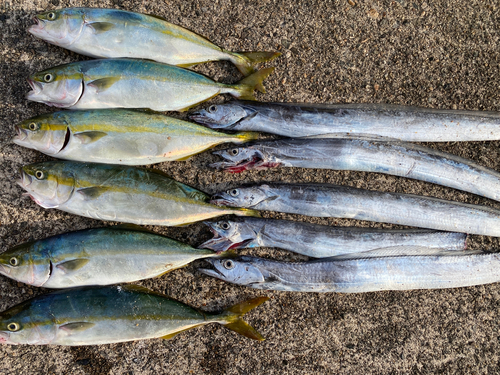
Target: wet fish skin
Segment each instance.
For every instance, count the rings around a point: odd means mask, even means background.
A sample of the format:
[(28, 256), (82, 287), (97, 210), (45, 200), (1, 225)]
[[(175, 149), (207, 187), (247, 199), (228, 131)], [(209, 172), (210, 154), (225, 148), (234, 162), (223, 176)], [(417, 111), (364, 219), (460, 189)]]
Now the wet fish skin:
[(274, 68), (267, 68), (256, 72), (237, 83), (230, 85), (216, 82), (201, 74), (182, 68), (148, 60), (128, 59), (99, 59), (76, 62), (57, 66), (31, 75), (28, 81), (32, 89), (27, 95), (28, 100), (45, 103), (50, 106), (77, 109), (132, 108), (143, 108), (159, 111), (183, 111), (216, 95), (226, 93), (239, 97), (254, 100), (253, 90), (265, 91), (262, 81), (273, 72)]
[(206, 109), (192, 113), (189, 118), (210, 128), (240, 131), (255, 131), (276, 134), (288, 137), (301, 137), (321, 135), (326, 137), (367, 136), (376, 136), (414, 142), (443, 142), (496, 140), (500, 139), (500, 114), (496, 112), (477, 111), (443, 110), (402, 106), (382, 104), (308, 104), (286, 103), (255, 103), (243, 101), (235, 101), (218, 105), (212, 105)]
[(81, 54), (97, 58), (129, 58), (148, 59), (177, 66), (188, 66), (209, 61), (228, 60), (235, 64), (244, 75), (250, 75), (254, 70), (255, 64), (276, 58), (281, 53), (265, 52), (237, 53), (224, 50), (199, 35), (179, 26), (170, 23), (160, 17), (117, 9), (87, 8), (78, 7), (53, 10), (36, 15), (35, 19), (36, 24), (31, 26), (28, 30), (31, 34), (48, 42)]
[(21, 177), (18, 183), (36, 203), (45, 208), (56, 208), (71, 213), (100, 220), (117, 221), (141, 225), (161, 225), (168, 226), (183, 225), (210, 218), (228, 214), (245, 215), (259, 215), (254, 211), (215, 206), (207, 202), (209, 197), (204, 193), (171, 178), (157, 170), (115, 165), (83, 163), (64, 161), (53, 161), (27, 165), (21, 168)]
[(220, 313), (205, 313), (160, 294), (139, 286), (128, 285), (124, 286), (90, 287), (61, 290), (36, 297), (0, 313), (0, 343), (17, 345), (21, 344), (42, 345), (59, 345), (72, 346), (105, 344), (155, 338), (168, 339), (185, 330), (211, 323), (218, 323), (249, 338), (263, 340), (262, 336), (241, 318), (244, 314), (267, 300), (266, 296), (240, 303)]
[(324, 184), (265, 184), (253, 186), (230, 189), (215, 195), (210, 202), (216, 204), (270, 211), (298, 214), (316, 217), (337, 217), (405, 225), (446, 231), (493, 236), (500, 236), (500, 210), (483, 206), (450, 201), (429, 197), (407, 194), (372, 191), (343, 186)]
[(207, 248), (219, 252), (232, 249), (263, 247), (277, 247), (311, 257), (318, 258), (323, 258), (346, 254), (358, 253), (383, 248), (402, 246), (419, 246), (431, 248), (453, 250), (465, 250), (467, 235), (463, 233), (441, 232), (426, 230), (391, 230), (355, 227), (334, 227), (294, 221), (253, 218), (242, 218), (242, 220), (227, 220), (215, 222), (205, 222), (215, 236), (198, 247)]
[(0, 254), (0, 273), (17, 281), (44, 288), (66, 288), (93, 285), (106, 285), (131, 282), (159, 276), (172, 270), (183, 267), (194, 260), (217, 255), (209, 250), (196, 249), (188, 245), (140, 228), (118, 226), (83, 230), (66, 233), (19, 245)]
[(229, 142), (240, 143), (257, 138), (257, 133), (241, 133), (230, 135), (210, 130), (205, 127), (160, 114), (122, 109), (102, 109), (100, 110), (72, 111), (62, 111), (44, 114), (25, 120), (16, 126), (17, 135), (13, 138), (13, 142), (24, 147), (32, 148), (57, 158), (76, 161), (128, 165), (144, 165), (180, 159), (184, 160), (189, 157), (221, 143)]
[(420, 180), (454, 188), (472, 193), (496, 200), (500, 200), (500, 173), (492, 169), (480, 165), (472, 161), (454, 155), (418, 145), (404, 142), (389, 142), (373, 140), (345, 138), (336, 139), (287, 139), (262, 142), (215, 152), (227, 161), (212, 164), (211, 166), (224, 169), (230, 172), (239, 172), (252, 169), (261, 170), (276, 166), (361, 171), (383, 173)]
[(215, 269), (198, 269), (202, 273), (232, 283), (258, 289), (301, 292), (324, 292), (357, 293), (393, 290), (435, 289), (463, 287), (500, 282), (500, 253), (451, 252), (458, 255), (392, 256), (343, 259), (330, 258), (298, 263), (278, 261), (246, 256), (223, 260), (206, 259)]

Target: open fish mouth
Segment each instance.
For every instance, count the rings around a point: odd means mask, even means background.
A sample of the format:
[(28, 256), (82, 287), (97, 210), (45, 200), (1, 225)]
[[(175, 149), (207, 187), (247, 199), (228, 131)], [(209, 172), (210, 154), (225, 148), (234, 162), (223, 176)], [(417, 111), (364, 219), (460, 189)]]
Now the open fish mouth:
[(28, 174), (22, 170), (22, 167), (19, 171), (20, 175), (16, 182), (18, 185), (25, 189), (28, 186), (32, 183), (32, 177)]
[(27, 137), (28, 136), (26, 132), (18, 126), (17, 125), (15, 126), (16, 134), (12, 140), (13, 142), (17, 141), (21, 142), (25, 140)]
[(234, 203), (230, 200), (227, 198), (226, 198), (224, 194), (216, 194), (211, 198), (210, 203), (219, 206), (234, 206)]
[(233, 160), (229, 159), (224, 155), (225, 151), (216, 151), (211, 154), (220, 156), (225, 159), (225, 161), (213, 163), (209, 165), (212, 168), (219, 169), (232, 173), (240, 173), (247, 170), (264, 170), (270, 168), (278, 167), (281, 163), (266, 161), (259, 153), (255, 153), (250, 157), (245, 159), (239, 160)]
[(39, 94), (43, 91), (43, 87), (42, 84), (30, 78), (28, 78), (27, 81), (29, 84), (32, 90), (33, 91), (28, 92), (27, 97), (29, 100), (29, 97), (38, 95)]
[(220, 234), (215, 227), (218, 223), (208, 222), (203, 222), (203, 224), (207, 225), (214, 236), (213, 238), (201, 244), (198, 248), (204, 248), (209, 249), (215, 251), (219, 254), (224, 251), (235, 249), (243, 248), (253, 240), (251, 239), (247, 239), (240, 242), (235, 242), (225, 236)]
[(209, 269), (207, 268), (198, 268), (198, 271), (206, 275), (220, 279), (224, 279), (226, 277), (219, 271), (218, 271), (214, 263), (218, 260), (206, 259), (204, 260), (210, 264), (213, 267)]
[(33, 24), (28, 28), (28, 32), (33, 33), (35, 33), (43, 30), (45, 25), (44, 26), (44, 22), (36, 16), (32, 18)]

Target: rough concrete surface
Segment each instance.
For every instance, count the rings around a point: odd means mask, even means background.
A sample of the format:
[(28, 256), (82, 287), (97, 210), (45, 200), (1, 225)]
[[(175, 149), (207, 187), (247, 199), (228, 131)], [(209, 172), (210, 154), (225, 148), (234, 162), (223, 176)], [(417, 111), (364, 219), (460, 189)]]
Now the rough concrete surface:
[[(30, 73), (55, 65), (86, 58), (31, 37), (27, 32), (34, 13), (63, 6), (102, 6), (155, 14), (197, 32), (230, 51), (277, 50), (283, 55), (268, 65), (276, 66), (276, 72), (266, 81), (267, 93), (258, 95), (261, 101), (332, 103), (387, 103), (449, 109), (499, 110), (499, 4), (495, 1), (412, 1), (306, 0), (284, 1), (175, 0), (167, 1), (127, 0), (98, 1), (56, 0), (1, 0), (0, 5), (0, 134), (0, 196), (2, 251), (21, 242), (78, 229), (100, 226), (104, 223), (38, 207), (34, 202), (21, 196), (22, 190), (15, 183), (19, 166), (50, 158), (10, 143), (14, 123), (52, 109), (24, 99), (29, 87), (25, 80)], [(499, 320), (500, 288), (498, 284), (448, 290), (368, 293), (354, 295), (268, 292), (230, 285), (197, 273), (195, 264), (141, 284), (199, 308), (212, 311), (254, 296), (268, 295), (271, 299), (246, 317), (268, 340), (256, 343), (215, 324), (185, 332), (168, 341), (159, 339), (93, 347), (0, 346), (0, 374), (428, 374), (499, 374), (500, 333)], [(186, 162), (163, 163), (155, 166), (183, 182), (210, 193), (243, 183), (267, 181), (336, 183), (377, 190), (419, 194), (500, 208), (500, 204), (474, 195), (431, 184), (379, 174), (297, 169), (280, 169), (231, 175), (211, 170), (207, 165), (216, 158), (206, 152)], [(500, 171), (498, 142), (434, 143), (428, 146), (468, 158)], [(0, 311), (48, 290), (27, 286), (2, 277), (0, 285)], [(180, 228), (150, 228), (196, 246), (211, 236), (202, 223)], [(242, 78), (232, 64), (223, 62), (200, 65), (195, 69), (223, 82), (234, 82)], [(264, 217), (281, 218), (328, 224), (394, 228), (395, 226), (350, 220), (320, 219), (266, 212)], [(468, 246), (494, 251), (498, 248), (498, 239), (472, 235)], [(262, 249), (242, 252), (283, 259), (300, 259), (277, 249)], [(230, 99), (222, 96), (210, 101), (214, 103)]]

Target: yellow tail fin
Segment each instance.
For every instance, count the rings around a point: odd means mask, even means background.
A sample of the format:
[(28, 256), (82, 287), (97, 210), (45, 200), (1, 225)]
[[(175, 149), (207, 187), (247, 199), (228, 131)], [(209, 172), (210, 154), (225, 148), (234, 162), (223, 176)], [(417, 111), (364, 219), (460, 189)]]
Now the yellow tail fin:
[(235, 305), (225, 310), (225, 314), (227, 318), (226, 322), (221, 323), (226, 327), (246, 337), (260, 341), (264, 340), (261, 334), (242, 319), (243, 315), (263, 303), (269, 299), (268, 297), (258, 297)]
[(252, 74), (255, 70), (255, 65), (259, 63), (269, 61), (281, 55), (281, 53), (277, 52), (240, 52), (231, 54), (234, 58), (232, 61), (236, 66), (241, 73), (245, 76)]
[(256, 217), (260, 218), (261, 216), (260, 212), (256, 210), (243, 208), (241, 208), (233, 211), (234, 214), (238, 216), (245, 216)]
[(258, 139), (259, 135), (259, 133), (257, 132), (241, 132), (234, 134), (234, 135), (236, 139), (232, 142), (237, 143), (243, 143)]
[(265, 89), (262, 84), (263, 80), (269, 76), (273, 72), (275, 68), (271, 67), (269, 68), (263, 69), (256, 72), (240, 81), (233, 86), (237, 92), (233, 95), (240, 99), (247, 100), (255, 100), (253, 93), (254, 90), (257, 90), (265, 94)]

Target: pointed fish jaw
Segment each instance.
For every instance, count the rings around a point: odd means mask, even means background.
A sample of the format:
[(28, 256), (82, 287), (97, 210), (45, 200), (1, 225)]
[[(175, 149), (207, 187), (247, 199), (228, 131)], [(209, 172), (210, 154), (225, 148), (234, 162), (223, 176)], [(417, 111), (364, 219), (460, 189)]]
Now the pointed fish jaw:
[(243, 248), (254, 240), (253, 238), (244, 239), (242, 238), (237, 238), (243, 241), (235, 242), (234, 239), (227, 236), (217, 230), (217, 223), (211, 222), (202, 222), (207, 225), (214, 236), (213, 238), (201, 244), (198, 248), (204, 248), (209, 249), (215, 251), (219, 254), (224, 251)]
[(225, 278), (223, 274), (217, 270), (217, 261), (216, 259), (212, 259), (206, 258), (208, 259), (203, 259), (207, 262), (214, 268), (212, 269), (208, 269), (200, 268), (197, 270), (203, 274), (213, 277), (223, 280), (225, 280)]

